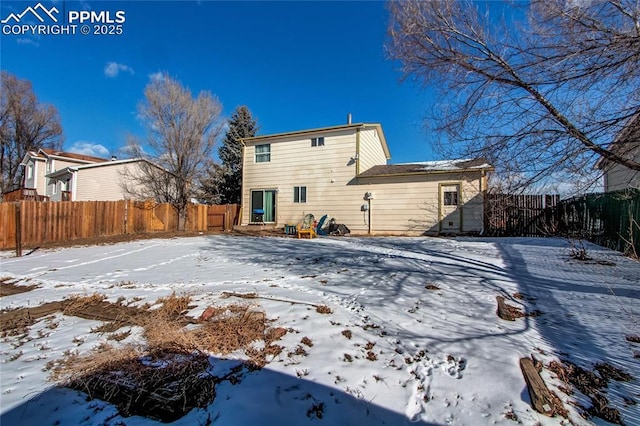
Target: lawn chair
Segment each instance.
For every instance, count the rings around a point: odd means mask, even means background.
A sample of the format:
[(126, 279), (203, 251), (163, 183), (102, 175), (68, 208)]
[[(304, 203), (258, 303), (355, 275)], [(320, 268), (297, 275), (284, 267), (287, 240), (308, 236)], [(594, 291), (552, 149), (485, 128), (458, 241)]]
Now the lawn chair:
[(324, 214), (318, 222), (316, 228), (316, 232), (317, 236), (328, 235), (327, 231), (323, 229), (325, 221), (327, 220), (328, 216), (328, 215)]
[(317, 235), (313, 226), (314, 222), (314, 216), (311, 214), (306, 214), (303, 223), (297, 225), (297, 234), (298, 238), (302, 238), (303, 235), (308, 235), (309, 240), (317, 236)]

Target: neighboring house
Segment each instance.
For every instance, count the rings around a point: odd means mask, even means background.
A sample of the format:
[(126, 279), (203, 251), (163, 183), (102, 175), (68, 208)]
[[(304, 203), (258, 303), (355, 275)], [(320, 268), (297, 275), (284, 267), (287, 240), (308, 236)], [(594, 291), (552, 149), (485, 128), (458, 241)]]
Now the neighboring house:
[(134, 175), (138, 169), (138, 163), (147, 160), (138, 159), (116, 160), (115, 157), (110, 160), (78, 154), (45, 149), (41, 149), (37, 152), (28, 152), (21, 164), (25, 167), (23, 189), (34, 189), (38, 195), (45, 195), (52, 201), (106, 201), (131, 198), (128, 191), (124, 191), (126, 176)]
[[(595, 164), (599, 169), (603, 171), (604, 179), (604, 188), (605, 192), (610, 192), (630, 188), (640, 188), (640, 172), (628, 168), (619, 164), (612, 163), (602, 158)], [(640, 162), (640, 115), (636, 115), (622, 131), (616, 137), (610, 148), (612, 151), (638, 162)]]
[(48, 149), (41, 149), (36, 152), (31, 151), (26, 154), (21, 164), (25, 168), (24, 171), (23, 189), (31, 190), (35, 190), (38, 196), (47, 196), (54, 200), (66, 199), (70, 193), (68, 185), (64, 182), (59, 182), (49, 179), (47, 175), (58, 170), (71, 166), (76, 166), (108, 162), (109, 160), (102, 158)]
[(396, 233), (481, 232), (483, 228), (483, 197), (487, 187), (487, 173), (494, 169), (483, 160), (466, 160), (387, 165), (390, 155), (381, 124), (358, 123), (247, 138), (243, 140), (242, 225), (260, 224), (265, 223), (280, 227), (301, 222), (305, 214), (312, 213), (317, 220), (325, 214), (348, 227), (354, 233)]

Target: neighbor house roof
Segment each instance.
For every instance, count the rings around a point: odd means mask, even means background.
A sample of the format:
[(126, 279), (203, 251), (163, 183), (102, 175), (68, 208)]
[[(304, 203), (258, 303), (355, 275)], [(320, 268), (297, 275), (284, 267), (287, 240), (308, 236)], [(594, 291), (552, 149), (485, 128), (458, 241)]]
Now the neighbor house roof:
[(75, 166), (68, 166), (62, 169), (53, 172), (46, 175), (46, 177), (52, 178), (56, 178), (70, 173), (71, 172), (86, 169), (101, 167), (113, 166), (122, 164), (133, 163), (143, 161), (153, 165), (159, 168), (161, 168), (148, 160), (138, 158), (136, 159), (130, 159), (107, 161), (99, 163), (94, 163)]
[(423, 174), (442, 173), (470, 171), (493, 171), (494, 167), (489, 164), (485, 159), (482, 158), (478, 159), (464, 159), (408, 163), (388, 165), (376, 165), (358, 175), (360, 177), (378, 177), (404, 175)]
[(103, 158), (68, 152), (44, 148), (42, 148), (37, 151), (28, 151), (21, 164), (26, 165), (29, 159), (33, 159), (43, 161), (50, 157), (70, 160), (82, 163), (96, 163), (109, 162), (110, 160)]
[(95, 163), (102, 162), (107, 162), (111, 160), (98, 157), (91, 156), (56, 150), (48, 149), (39, 149), (39, 152), (44, 152), (47, 156), (52, 157), (60, 157), (72, 159), (82, 161)]
[[(624, 156), (628, 155), (640, 146), (640, 112), (632, 117), (621, 131), (616, 136), (613, 142), (610, 144), (609, 149), (615, 153)], [(604, 157), (600, 157), (596, 163), (596, 168), (603, 169), (607, 166), (608, 162)]]
[(372, 127), (376, 129), (382, 145), (383, 150), (387, 159), (391, 158), (390, 152), (386, 140), (381, 124), (377, 123), (354, 123), (335, 126), (331, 126), (312, 129), (286, 132), (240, 139), (244, 142), (256, 143), (265, 142), (269, 140), (297, 136), (320, 134), (339, 131), (349, 129), (354, 129)]

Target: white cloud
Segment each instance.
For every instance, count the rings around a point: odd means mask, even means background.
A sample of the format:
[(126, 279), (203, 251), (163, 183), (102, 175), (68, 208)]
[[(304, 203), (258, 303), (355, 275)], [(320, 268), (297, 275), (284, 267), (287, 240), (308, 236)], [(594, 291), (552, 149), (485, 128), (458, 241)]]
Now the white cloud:
[(118, 158), (133, 158), (139, 155), (143, 157), (147, 155), (144, 149), (144, 146), (140, 145), (136, 140), (130, 140), (127, 145), (123, 146), (118, 149), (117, 154)]
[(113, 78), (117, 77), (120, 72), (128, 72), (134, 75), (134, 72), (132, 68), (126, 65), (115, 62), (108, 62), (104, 69), (104, 74), (108, 77)]
[(164, 73), (159, 71), (160, 72), (157, 72), (149, 74), (149, 77), (150, 81), (161, 81), (163, 80), (165, 75)]
[(77, 141), (70, 147), (69, 151), (73, 153), (81, 154), (86, 155), (100, 157), (104, 158), (109, 157), (109, 150), (102, 145), (84, 141)]
[(36, 41), (32, 39), (26, 38), (17, 38), (16, 41), (18, 44), (23, 45), (32, 45), (35, 47), (39, 47), (39, 43)]

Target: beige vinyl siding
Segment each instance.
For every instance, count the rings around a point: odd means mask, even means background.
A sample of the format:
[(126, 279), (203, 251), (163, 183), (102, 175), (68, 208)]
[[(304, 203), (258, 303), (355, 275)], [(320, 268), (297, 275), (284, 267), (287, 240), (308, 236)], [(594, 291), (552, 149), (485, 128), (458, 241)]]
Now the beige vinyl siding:
[(359, 156), (359, 172), (362, 173), (376, 165), (386, 165), (387, 160), (384, 152), (376, 129), (371, 127), (360, 130), (360, 144), (358, 158)]
[(399, 232), (414, 233), (435, 232), (439, 231), (440, 204), (439, 184), (460, 184), (461, 188), (460, 200), (462, 216), (462, 232), (482, 232), (483, 220), (483, 196), (480, 187), (480, 172), (466, 173), (434, 174), (361, 179), (362, 188), (372, 193), (374, 197), (371, 201), (371, 225), (373, 233), (392, 233)]
[(35, 160), (35, 172), (36, 170), (35, 177), (36, 181), (35, 182), (35, 187), (39, 195), (46, 195), (46, 180), (45, 176), (46, 172), (46, 162), (43, 160)]
[[(373, 233), (420, 233), (439, 230), (439, 183), (459, 183), (461, 188), (462, 232), (482, 232), (483, 221), (482, 172), (417, 174), (405, 176), (356, 178), (356, 164), (350, 160), (356, 151), (356, 129), (346, 129), (341, 131), (324, 132), (325, 142), (324, 147), (311, 147), (310, 136), (281, 136), (247, 141), (244, 150), (242, 212), (241, 225), (249, 225), (251, 218), (251, 190), (276, 190), (276, 206), (275, 223), (278, 227), (302, 222), (305, 214), (312, 213), (318, 221), (324, 214), (348, 226), (355, 235), (369, 232), (369, 213), (361, 208), (369, 203), (364, 198), (366, 192), (372, 192), (374, 197), (371, 201), (371, 225)], [(360, 129), (360, 154), (362, 171), (376, 164), (386, 164), (386, 157), (374, 128)], [(270, 143), (271, 162), (255, 163), (255, 146)], [(306, 203), (294, 203), (294, 187), (306, 186)]]
[[(248, 143), (244, 150), (243, 183), (243, 202), (242, 223), (246, 226), (250, 219), (251, 190), (262, 189), (270, 189), (277, 190), (276, 199), (276, 223), (280, 225), (300, 222), (306, 213), (312, 213), (320, 218), (319, 212), (331, 210), (334, 215), (341, 215), (353, 208), (345, 205), (345, 186), (355, 180), (355, 164), (349, 164), (349, 159), (355, 155), (355, 129), (348, 129), (325, 135), (325, 146), (311, 147), (311, 136), (301, 136), (286, 138), (281, 138), (276, 141), (263, 140), (253, 143)], [(270, 143), (271, 147), (271, 162), (255, 163), (255, 145)], [(307, 186), (307, 203), (294, 203), (293, 187)]]
[(123, 173), (127, 170), (137, 169), (139, 167), (134, 163), (126, 163), (79, 169), (76, 173), (75, 201), (113, 201), (132, 198), (125, 193), (122, 187), (123, 179)]

